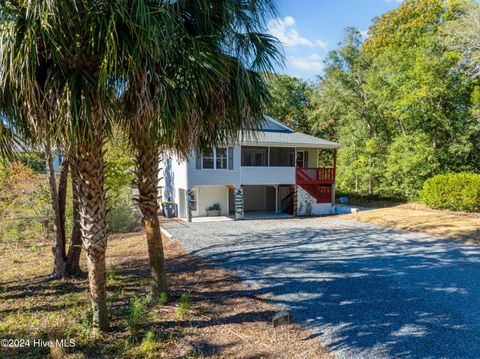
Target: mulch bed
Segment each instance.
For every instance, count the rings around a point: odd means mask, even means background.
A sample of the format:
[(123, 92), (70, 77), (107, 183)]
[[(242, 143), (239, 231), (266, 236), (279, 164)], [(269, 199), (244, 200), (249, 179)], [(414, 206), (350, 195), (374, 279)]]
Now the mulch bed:
[[(149, 307), (148, 316), (142, 324), (142, 332), (154, 331), (161, 340), (161, 349), (149, 353), (147, 357), (162, 358), (333, 358), (321, 345), (313, 333), (294, 323), (272, 328), (272, 318), (280, 310), (260, 293), (250, 290), (232, 273), (210, 265), (199, 257), (188, 255), (178, 242), (164, 239), (164, 243), (170, 287), (170, 301), (165, 305), (157, 304)], [(88, 312), (88, 284), (85, 278), (49, 282), (44, 280), (51, 268), (51, 253), (49, 249), (33, 252), (28, 246), (16, 249), (13, 257), (6, 251), (0, 254), (0, 262), (9, 269), (0, 275), (0, 316), (5, 316), (5, 324), (0, 329), (0, 337), (35, 336), (50, 330), (49, 337), (57, 333), (64, 333), (69, 326), (74, 338), (81, 323), (80, 311)], [(125, 341), (129, 334), (126, 328), (124, 314), (130, 298), (148, 293), (148, 259), (145, 239), (142, 233), (113, 235), (109, 241), (107, 253), (107, 266), (116, 270), (115, 278), (108, 283), (109, 297), (113, 298), (111, 319), (112, 331), (99, 340), (93, 341), (78, 339), (79, 343), (76, 348), (67, 350), (52, 350), (49, 355), (55, 357), (96, 358), (100, 357), (121, 358), (131, 357), (131, 352), (123, 349), (121, 343)], [(185, 315), (179, 316), (177, 309), (180, 296), (185, 293), (189, 295), (192, 305)], [(17, 352), (0, 349), (0, 357), (16, 357)], [(42, 357), (44, 352), (38, 352), (39, 356), (23, 351), (24, 357)], [(19, 279), (15, 273), (23, 273)]]

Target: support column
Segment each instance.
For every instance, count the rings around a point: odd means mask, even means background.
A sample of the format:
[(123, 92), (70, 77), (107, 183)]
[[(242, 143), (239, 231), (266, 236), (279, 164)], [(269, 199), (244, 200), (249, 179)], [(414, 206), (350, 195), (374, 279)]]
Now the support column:
[(244, 218), (244, 198), (243, 189), (241, 188), (236, 188), (234, 189), (235, 207), (235, 218), (236, 220), (240, 220)]
[(331, 200), (332, 210), (332, 214), (335, 214), (335, 202), (336, 182), (336, 175), (337, 155), (337, 149), (334, 149), (333, 152), (333, 161), (334, 175), (334, 179), (333, 177), (334, 183), (332, 184), (331, 191)]
[(279, 195), (279, 186), (277, 185), (274, 186), (275, 190), (275, 202), (276, 206), (275, 207), (275, 211), (277, 214), (280, 213)]
[(297, 210), (298, 206), (297, 205), (297, 193), (298, 185), (294, 185), (293, 191), (293, 215), (296, 216), (298, 215)]
[(186, 193), (186, 202), (187, 220), (188, 222), (192, 222), (192, 208), (193, 204), (192, 203), (193, 197), (192, 192), (191, 190), (187, 190)]

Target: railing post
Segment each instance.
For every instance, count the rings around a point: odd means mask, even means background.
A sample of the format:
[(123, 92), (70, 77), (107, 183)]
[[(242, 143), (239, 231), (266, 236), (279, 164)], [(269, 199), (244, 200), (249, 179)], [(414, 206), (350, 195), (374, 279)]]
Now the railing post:
[(333, 152), (333, 181), (335, 184), (336, 180), (336, 165), (337, 153), (337, 149), (334, 149)]

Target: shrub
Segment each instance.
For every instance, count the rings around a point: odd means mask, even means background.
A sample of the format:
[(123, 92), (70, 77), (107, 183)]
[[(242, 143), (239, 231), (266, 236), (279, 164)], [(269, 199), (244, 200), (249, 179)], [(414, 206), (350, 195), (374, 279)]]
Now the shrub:
[(112, 195), (109, 201), (109, 210), (107, 214), (108, 231), (116, 233), (128, 232), (135, 228), (138, 219), (135, 212), (134, 203), (131, 197), (130, 189), (128, 187), (124, 187)]
[(148, 303), (148, 297), (136, 297), (131, 299), (129, 305), (127, 313), (127, 323), (128, 329), (131, 335), (135, 335), (138, 331), (145, 320), (147, 315)]
[(456, 211), (480, 212), (480, 174), (468, 173), (448, 173), (450, 174), (438, 175), (433, 177), (425, 181), (423, 189), (421, 193), (421, 199), (423, 203), (432, 208), (444, 209)]
[(180, 301), (178, 306), (176, 310), (176, 313), (178, 317), (183, 317), (188, 311), (191, 307), (191, 301), (190, 297), (187, 293), (183, 293), (180, 297)]

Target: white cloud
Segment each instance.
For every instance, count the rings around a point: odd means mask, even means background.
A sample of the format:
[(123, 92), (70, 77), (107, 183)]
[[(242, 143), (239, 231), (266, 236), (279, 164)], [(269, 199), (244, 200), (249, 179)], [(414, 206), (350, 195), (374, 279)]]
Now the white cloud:
[(311, 40), (303, 37), (295, 27), (296, 21), (292, 16), (287, 16), (282, 19), (278, 18), (270, 20), (267, 25), (269, 32), (274, 36), (278, 38), (280, 42), (287, 46), (294, 46), (301, 45), (299, 46), (319, 47), (324, 49), (327, 47), (327, 43), (319, 39), (315, 40)]
[(309, 56), (305, 58), (301, 57), (290, 57), (289, 56), (288, 61), (292, 66), (292, 67), (303, 70), (312, 71), (320, 71), (324, 69), (323, 59), (320, 55), (316, 54), (310, 54)]

